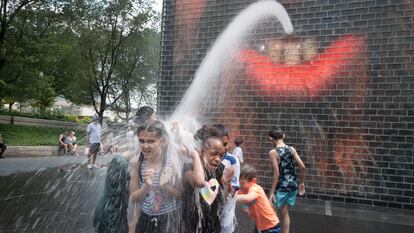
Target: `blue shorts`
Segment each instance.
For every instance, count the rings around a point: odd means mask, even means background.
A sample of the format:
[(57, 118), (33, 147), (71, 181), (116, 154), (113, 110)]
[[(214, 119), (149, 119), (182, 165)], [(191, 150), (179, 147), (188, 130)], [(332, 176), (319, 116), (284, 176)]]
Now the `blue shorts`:
[(263, 230), (262, 229), (261, 233), (280, 233), (281, 231), (281, 229), (280, 224), (277, 224), (276, 226), (269, 229)]
[(297, 190), (289, 192), (283, 192), (277, 191), (275, 195), (275, 200), (276, 200), (274, 204), (277, 208), (279, 208), (284, 205), (294, 206), (296, 201)]

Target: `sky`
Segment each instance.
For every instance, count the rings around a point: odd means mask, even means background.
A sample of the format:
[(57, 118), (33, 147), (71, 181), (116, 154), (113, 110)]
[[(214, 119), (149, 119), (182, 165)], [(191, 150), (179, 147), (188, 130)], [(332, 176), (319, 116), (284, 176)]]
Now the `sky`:
[(162, 4), (163, 0), (154, 0), (155, 5), (155, 9), (159, 12), (161, 13), (162, 9)]

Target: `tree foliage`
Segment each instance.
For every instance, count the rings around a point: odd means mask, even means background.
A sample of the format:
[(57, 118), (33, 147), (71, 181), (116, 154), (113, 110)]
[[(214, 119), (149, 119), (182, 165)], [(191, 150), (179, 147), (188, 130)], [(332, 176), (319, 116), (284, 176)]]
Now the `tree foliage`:
[[(88, 1), (75, 1), (71, 10), (73, 19), (71, 27), (75, 34), (79, 36), (79, 42), (82, 72), (78, 74), (78, 79), (82, 84), (82, 93), (88, 93), (88, 95), (79, 96), (68, 96), (72, 101), (81, 103), (90, 102), (100, 117), (108, 109), (120, 110), (121, 100), (128, 99), (139, 86), (154, 82), (154, 77), (146, 74), (155, 72), (154, 59), (154, 54), (147, 51), (150, 47), (147, 39), (157, 40), (156, 31), (148, 26), (155, 17), (155, 13), (148, 2), (128, 0), (106, 1), (90, 0)], [(127, 104), (124, 109), (128, 109)]]
[(59, 56), (59, 44), (56, 40), (55, 36), (58, 24), (59, 15), (56, 11), (57, 3), (52, 1), (38, 1), (22, 0), (17, 2), (2, 0), (2, 9), (7, 5), (8, 10), (1, 15), (0, 54), (0, 78), (3, 91), (0, 95), (1, 100), (11, 105), (15, 102), (28, 102), (41, 109), (41, 110), (53, 103), (55, 92), (51, 84), (54, 76), (54, 68), (56, 64), (56, 57)]
[(60, 95), (77, 104), (87, 104), (93, 106), (96, 112), (102, 117), (106, 110), (111, 109), (120, 113), (124, 118), (128, 118), (132, 110), (132, 102), (137, 103), (141, 100), (147, 103), (153, 102), (155, 80), (158, 68), (159, 33), (152, 24), (157, 21), (157, 16), (151, 7), (151, 2), (144, 0), (34, 0), (1, 0), (0, 25), (0, 86), (2, 90), (0, 94), (0, 101), (4, 103), (25, 102), (40, 109), (44, 109), (52, 103), (55, 96)]

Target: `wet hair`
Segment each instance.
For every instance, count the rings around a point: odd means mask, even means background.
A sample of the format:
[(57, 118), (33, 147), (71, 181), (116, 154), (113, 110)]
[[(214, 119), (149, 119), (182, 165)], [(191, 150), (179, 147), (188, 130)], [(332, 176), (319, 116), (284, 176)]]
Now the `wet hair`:
[(148, 106), (144, 106), (140, 108), (139, 108), (136, 113), (134, 119), (135, 124), (136, 124), (139, 126), (144, 124), (149, 120), (151, 116), (155, 111), (152, 107)]
[(257, 178), (257, 169), (252, 166), (247, 164), (243, 164), (241, 168), (240, 177), (240, 179), (248, 179), (246, 180), (251, 181), (255, 178)]
[(222, 138), (226, 136), (229, 137), (228, 131), (227, 131), (226, 127), (222, 124), (213, 124), (212, 126), (218, 129), (219, 133), (221, 134), (220, 138)]
[(111, 160), (106, 176), (103, 196), (99, 202), (94, 212), (93, 225), (97, 232), (113, 233), (124, 232), (128, 232), (128, 224), (127, 213), (129, 198), (129, 182), (130, 178), (129, 171), (129, 163), (123, 156), (119, 155)]
[(274, 140), (278, 140), (283, 139), (283, 136), (284, 132), (280, 129), (282, 128), (275, 128), (271, 130), (270, 130), (268, 134), (268, 136), (274, 139)]
[(202, 128), (198, 129), (194, 136), (195, 140), (200, 142), (204, 145), (210, 138), (215, 138), (221, 140), (222, 136), (222, 134), (219, 129), (213, 126), (209, 125), (203, 125)]
[(234, 142), (236, 146), (239, 146), (244, 142), (242, 138), (238, 137), (236, 138), (235, 138)]
[(155, 132), (156, 132), (156, 135), (161, 138), (162, 137), (167, 137), (168, 135), (168, 133), (164, 124), (160, 121), (156, 120), (157, 121), (149, 122), (139, 126), (137, 130), (137, 135), (139, 135), (142, 131)]
[[(143, 125), (139, 126), (137, 130), (137, 134), (139, 137), (139, 134), (143, 131), (151, 132), (155, 132), (157, 137), (168, 140), (169, 136), (167, 130), (165, 126), (161, 121), (157, 120), (152, 122), (147, 122)], [(163, 149), (162, 152), (162, 163), (160, 171), (161, 175), (164, 168), (165, 168), (167, 159), (168, 143), (167, 144)], [(140, 171), (141, 169), (144, 158), (143, 152), (141, 151), (139, 158), (138, 165)], [(139, 174), (139, 178), (140, 182), (144, 180), (143, 179), (141, 172)]]

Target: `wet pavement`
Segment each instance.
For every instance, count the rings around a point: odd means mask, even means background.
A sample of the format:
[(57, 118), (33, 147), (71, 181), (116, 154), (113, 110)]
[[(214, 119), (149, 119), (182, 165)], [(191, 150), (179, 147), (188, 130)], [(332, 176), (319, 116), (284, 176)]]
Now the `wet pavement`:
[[(81, 164), (86, 163), (86, 156), (50, 156), (46, 157), (8, 157), (0, 161), (0, 176), (4, 176), (18, 173), (31, 172), (37, 172), (52, 168), (66, 167), (72, 164)], [(102, 162), (106, 162), (111, 158), (108, 156), (101, 156), (98, 161)]]
[[(106, 172), (106, 168), (92, 169), (87, 169), (84, 156), (76, 157), (10, 158), (0, 161), (0, 233), (19, 232), (28, 232), (47, 233), (51, 232), (68, 233), (85, 233), (94, 232), (92, 225), (92, 217), (94, 209), (102, 194)], [(404, 211), (400, 209), (391, 209), (305, 199), (299, 198), (296, 206), (291, 212), (291, 233), (365, 233), (369, 232), (382, 233), (414, 233), (414, 212)], [(251, 233), (253, 226), (251, 221), (245, 214), (238, 211), (238, 224), (237, 233)], [(99, 156), (97, 162), (103, 164), (108, 163), (112, 156)]]
[[(63, 232), (93, 232), (92, 223), (92, 217), (94, 209), (103, 191), (106, 168), (96, 169), (91, 170), (86, 167), (86, 157), (51, 157), (37, 158), (31, 158), (7, 159), (1, 161), (0, 168), (0, 174), (10, 174), (5, 176), (0, 176), (0, 207), (1, 211), (0, 218), (0, 232)], [(99, 163), (107, 163), (111, 158), (108, 156), (101, 156), (98, 160)], [(19, 173), (12, 172), (10, 167), (2, 163), (15, 162), (13, 166)]]

